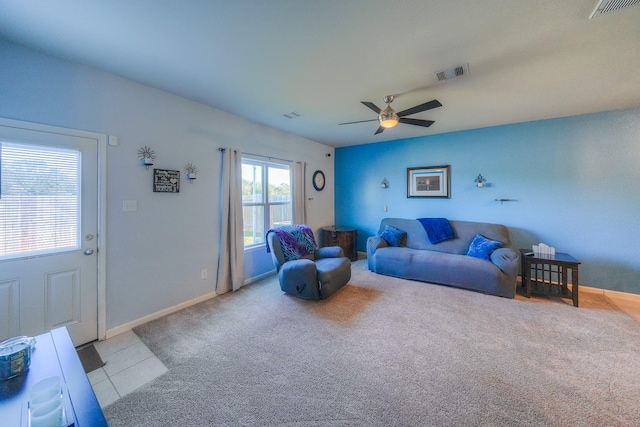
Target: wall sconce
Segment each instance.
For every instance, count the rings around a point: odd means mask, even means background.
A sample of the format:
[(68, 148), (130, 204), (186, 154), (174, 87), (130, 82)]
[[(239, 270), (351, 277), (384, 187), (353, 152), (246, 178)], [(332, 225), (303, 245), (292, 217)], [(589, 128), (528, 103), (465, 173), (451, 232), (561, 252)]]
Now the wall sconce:
[(190, 163), (187, 163), (184, 168), (184, 173), (186, 177), (189, 181), (192, 184), (193, 180), (197, 179), (197, 170), (196, 166)]
[(480, 173), (475, 179), (474, 181), (476, 184), (478, 188), (480, 188), (484, 187), (484, 182), (485, 184), (486, 180)]
[(142, 165), (146, 167), (147, 171), (149, 168), (149, 166), (152, 166), (156, 157), (155, 152), (145, 145), (144, 147), (138, 150), (138, 156), (141, 160)]
[(381, 188), (385, 188), (384, 189), (388, 188), (389, 184), (387, 179), (385, 178), (384, 178), (381, 184)]

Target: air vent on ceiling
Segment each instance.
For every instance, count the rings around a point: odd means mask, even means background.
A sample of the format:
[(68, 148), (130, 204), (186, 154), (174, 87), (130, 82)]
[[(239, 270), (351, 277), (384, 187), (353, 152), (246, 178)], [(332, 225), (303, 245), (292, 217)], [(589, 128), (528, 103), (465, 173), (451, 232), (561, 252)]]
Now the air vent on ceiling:
[(468, 63), (463, 65), (457, 66), (435, 72), (433, 74), (434, 79), (436, 82), (440, 82), (454, 78), (464, 76), (469, 73), (468, 68)]
[(640, 5), (640, 0), (600, 0), (591, 15), (590, 19), (607, 14), (611, 12), (617, 11), (621, 9), (637, 5)]
[(302, 115), (296, 112), (289, 112), (291, 113), (283, 114), (284, 117), (291, 119), (296, 118), (301, 116)]

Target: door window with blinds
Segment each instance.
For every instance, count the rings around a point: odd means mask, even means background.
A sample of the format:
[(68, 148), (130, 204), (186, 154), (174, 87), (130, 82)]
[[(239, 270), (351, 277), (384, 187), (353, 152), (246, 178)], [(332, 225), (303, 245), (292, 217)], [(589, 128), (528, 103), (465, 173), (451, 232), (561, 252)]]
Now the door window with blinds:
[(4, 141), (0, 141), (0, 260), (32, 256), (78, 249), (80, 245), (80, 189), (81, 153), (75, 150), (55, 148)]

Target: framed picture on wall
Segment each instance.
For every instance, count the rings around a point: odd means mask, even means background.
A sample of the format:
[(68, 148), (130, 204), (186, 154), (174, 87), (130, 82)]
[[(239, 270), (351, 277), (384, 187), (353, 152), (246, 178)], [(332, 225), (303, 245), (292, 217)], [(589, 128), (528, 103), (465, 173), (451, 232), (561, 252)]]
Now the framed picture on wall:
[(159, 192), (178, 193), (180, 188), (180, 171), (174, 170), (154, 169), (153, 192)]
[(431, 166), (407, 168), (407, 197), (425, 197), (450, 198), (450, 165), (442, 166)]

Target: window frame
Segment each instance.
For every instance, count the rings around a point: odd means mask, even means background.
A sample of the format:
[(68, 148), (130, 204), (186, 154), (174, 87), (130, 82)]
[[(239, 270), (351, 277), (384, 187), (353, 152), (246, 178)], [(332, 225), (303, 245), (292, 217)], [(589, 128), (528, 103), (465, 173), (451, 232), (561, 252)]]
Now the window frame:
[[(244, 250), (248, 251), (259, 247), (263, 247), (266, 243), (266, 233), (271, 227), (271, 206), (279, 206), (288, 205), (290, 216), (293, 222), (293, 174), (291, 162), (283, 160), (280, 161), (272, 159), (266, 160), (248, 155), (243, 155), (241, 162), (243, 168), (247, 165), (258, 166), (262, 168), (261, 180), (262, 184), (261, 193), (261, 200), (248, 202), (242, 201), (243, 211), (245, 207), (263, 207), (263, 226), (264, 232), (263, 241), (250, 244), (244, 244)], [(276, 168), (288, 171), (290, 192), (289, 201), (270, 201), (269, 195), (269, 168)]]

